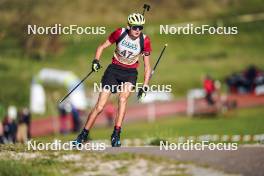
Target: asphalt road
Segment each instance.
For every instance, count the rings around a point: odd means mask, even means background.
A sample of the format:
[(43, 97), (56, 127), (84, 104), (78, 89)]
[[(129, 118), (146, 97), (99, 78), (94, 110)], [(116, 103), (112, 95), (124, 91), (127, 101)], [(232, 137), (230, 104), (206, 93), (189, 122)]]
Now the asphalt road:
[(238, 148), (238, 150), (232, 151), (223, 151), (215, 150), (213, 151), (209, 150), (199, 151), (195, 150), (191, 151), (177, 150), (160, 150), (159, 147), (136, 147), (106, 148), (105, 152), (113, 154), (116, 154), (124, 152), (135, 153), (164, 157), (180, 161), (187, 162), (192, 162), (196, 164), (201, 165), (207, 166), (224, 171), (226, 173), (243, 175), (244, 176), (264, 176), (264, 149), (263, 145), (261, 146), (243, 146)]

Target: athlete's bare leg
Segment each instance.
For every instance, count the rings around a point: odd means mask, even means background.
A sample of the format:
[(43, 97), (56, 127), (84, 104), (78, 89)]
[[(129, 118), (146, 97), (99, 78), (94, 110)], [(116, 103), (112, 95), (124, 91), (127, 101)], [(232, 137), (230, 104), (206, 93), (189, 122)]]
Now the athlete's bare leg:
[(102, 111), (108, 99), (111, 94), (111, 92), (106, 90), (102, 90), (104, 91), (100, 92), (99, 97), (95, 106), (90, 113), (87, 120), (84, 128), (81, 132), (73, 142), (73, 145), (76, 146), (82, 143), (87, 141), (89, 133), (89, 130), (92, 128), (95, 121), (97, 117)]
[(120, 136), (121, 130), (121, 126), (125, 115), (126, 109), (127, 101), (132, 89), (132, 84), (127, 82), (123, 85), (123, 89), (122, 91), (119, 95), (118, 110), (118, 112), (115, 121), (115, 125), (114, 130), (111, 136), (111, 143), (112, 147), (120, 147), (121, 145)]
[(121, 127), (125, 114), (126, 111), (127, 101), (132, 89), (132, 84), (128, 82), (127, 82), (123, 85), (124, 86), (123, 89), (124, 90), (120, 93), (119, 98), (118, 107), (118, 111), (117, 116), (115, 120), (115, 126)]
[(102, 111), (108, 99), (111, 94), (111, 92), (107, 90), (103, 90), (99, 95), (98, 101), (97, 102), (95, 106), (92, 110), (88, 116), (88, 118), (85, 125), (85, 129), (88, 130), (92, 128), (97, 117)]

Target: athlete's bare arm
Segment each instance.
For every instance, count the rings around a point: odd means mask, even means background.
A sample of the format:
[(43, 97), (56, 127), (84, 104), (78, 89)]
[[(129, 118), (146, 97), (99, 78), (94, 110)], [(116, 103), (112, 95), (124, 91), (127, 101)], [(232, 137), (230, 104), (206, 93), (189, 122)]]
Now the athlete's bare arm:
[(111, 46), (112, 43), (107, 39), (106, 41), (98, 46), (96, 50), (95, 59), (99, 60), (101, 57), (103, 50), (108, 47)]
[(144, 85), (148, 85), (151, 72), (150, 60), (150, 56), (144, 56)]

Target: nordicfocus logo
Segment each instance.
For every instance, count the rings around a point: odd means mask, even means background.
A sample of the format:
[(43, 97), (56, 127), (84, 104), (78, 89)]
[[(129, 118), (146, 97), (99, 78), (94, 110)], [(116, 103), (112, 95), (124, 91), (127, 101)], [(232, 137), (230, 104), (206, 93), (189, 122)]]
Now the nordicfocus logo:
[[(104, 85), (103, 87), (102, 83), (94, 83), (94, 92), (102, 92), (103, 90), (107, 90), (113, 92), (117, 92), (117, 93), (130, 91), (131, 92), (139, 92), (139, 91), (143, 86), (143, 84), (141, 83), (136, 83), (136, 85), (129, 84), (128, 86), (123, 86), (127, 83), (123, 83), (119, 85)], [(168, 93), (172, 92), (172, 85), (150, 85), (152, 86), (147, 86), (147, 92), (164, 92)]]
[(106, 144), (101, 142), (92, 143), (94, 142), (89, 143), (74, 145), (74, 143), (72, 142), (68, 142), (62, 143), (61, 140), (54, 140), (54, 141), (49, 143), (45, 143), (33, 141), (28, 141), (27, 144), (27, 150), (36, 150), (40, 151), (47, 150), (56, 150), (54, 151), (63, 150), (67, 151), (72, 150), (82, 150), (97, 151), (101, 151), (106, 149)]
[(27, 34), (30, 35), (46, 35), (48, 34), (59, 35), (63, 34), (68, 35), (76, 34), (81, 35), (85, 34), (88, 35), (102, 35), (106, 33), (106, 27), (100, 26), (84, 26), (86, 27), (76, 25), (62, 26), (62, 24), (55, 24), (52, 26), (45, 26), (31, 25), (27, 25)]
[(236, 143), (214, 143), (207, 141), (203, 141), (195, 143), (194, 142), (193, 140), (187, 140), (186, 142), (178, 143), (170, 143), (167, 141), (160, 141), (160, 150), (183, 150), (187, 151), (196, 150), (202, 151), (207, 149), (212, 150), (216, 150), (223, 151), (221, 150), (230, 151), (237, 150), (238, 148), (238, 144)]
[(160, 25), (160, 34), (165, 34), (190, 35), (202, 35), (206, 34), (215, 35), (213, 34), (222, 35), (234, 35), (238, 34), (238, 27), (233, 27), (235, 26), (230, 27), (222, 26), (214, 26), (206, 25), (196, 26), (193, 24), (187, 24), (185, 25), (180, 26), (174, 25)]

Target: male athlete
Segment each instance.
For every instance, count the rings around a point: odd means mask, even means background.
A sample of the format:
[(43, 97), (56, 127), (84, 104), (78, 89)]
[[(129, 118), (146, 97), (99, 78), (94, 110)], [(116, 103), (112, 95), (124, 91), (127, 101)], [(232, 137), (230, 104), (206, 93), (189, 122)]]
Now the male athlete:
[(112, 147), (121, 147), (120, 137), (121, 129), (122, 122), (124, 118), (126, 110), (127, 100), (133, 88), (137, 81), (137, 68), (139, 65), (139, 59), (142, 54), (144, 61), (144, 80), (143, 87), (139, 90), (137, 95), (139, 99), (144, 98), (146, 94), (151, 70), (150, 63), (150, 59), (151, 45), (149, 37), (143, 34), (142, 32), (145, 21), (144, 16), (138, 13), (134, 13), (128, 16), (128, 24), (127, 28), (120, 28), (113, 32), (108, 38), (105, 42), (98, 46), (96, 51), (95, 58), (92, 63), (92, 70), (96, 72), (101, 68), (99, 63), (103, 50), (111, 45), (115, 43), (116, 44), (116, 48), (113, 55), (112, 62), (105, 71), (101, 81), (103, 88), (104, 89), (100, 92), (98, 100), (95, 106), (90, 113), (87, 121), (83, 130), (78, 136), (74, 142), (77, 144), (83, 143), (87, 140), (89, 132), (93, 125), (97, 117), (102, 111), (111, 93), (116, 93), (117, 91), (116, 87), (121, 86), (121, 90), (119, 93), (119, 98), (117, 115), (115, 119), (115, 123), (114, 130), (111, 136), (111, 143)]

